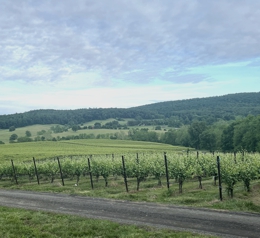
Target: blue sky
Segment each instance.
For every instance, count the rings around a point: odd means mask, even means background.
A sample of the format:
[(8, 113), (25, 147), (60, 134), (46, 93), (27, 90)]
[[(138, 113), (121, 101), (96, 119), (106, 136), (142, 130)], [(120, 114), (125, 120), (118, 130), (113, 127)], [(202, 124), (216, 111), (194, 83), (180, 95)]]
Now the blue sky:
[(0, 0), (0, 114), (8, 114), (38, 109), (64, 109), (117, 107), (124, 108), (164, 101), (206, 97), (245, 92), (260, 92), (260, 62), (260, 1), (224, 0), (213, 1), (203, 0), (108, 0), (93, 1), (87, 0), (65, 0), (61, 1), (45, 0), (14, 0), (10, 1)]

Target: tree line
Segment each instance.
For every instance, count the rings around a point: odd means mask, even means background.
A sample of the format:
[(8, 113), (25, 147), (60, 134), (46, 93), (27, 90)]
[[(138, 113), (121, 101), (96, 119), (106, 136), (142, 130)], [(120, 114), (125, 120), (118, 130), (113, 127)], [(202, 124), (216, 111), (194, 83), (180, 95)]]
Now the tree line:
[(194, 99), (173, 101), (157, 103), (137, 107), (127, 108), (95, 108), (71, 110), (35, 110), (23, 113), (19, 113), (7, 115), (0, 115), (0, 129), (7, 129), (13, 126), (17, 128), (31, 125), (40, 124), (78, 125), (95, 120), (105, 120), (111, 118), (128, 118), (135, 119), (137, 123), (143, 120), (150, 120), (150, 122), (157, 120), (158, 123), (175, 127), (180, 127), (184, 125), (190, 125), (196, 121), (204, 121), (208, 124), (212, 125), (220, 120), (229, 121), (235, 120), (238, 117), (245, 117), (250, 114), (255, 116), (260, 114), (260, 92), (256, 93), (245, 93), (233, 94), (216, 97), (200, 98)]
[[(229, 121), (220, 120), (213, 124), (208, 124), (204, 121), (196, 121), (189, 125), (184, 125), (179, 128), (174, 128), (164, 131), (160, 131), (163, 129), (159, 126), (154, 127), (157, 130), (151, 130), (142, 127), (126, 128), (127, 130), (118, 122), (113, 121), (108, 123), (103, 126), (99, 123), (95, 123), (95, 125), (87, 129), (95, 129), (104, 128), (117, 125), (118, 131), (119, 132), (94, 135), (94, 133), (81, 133), (76, 135), (58, 136), (52, 135), (71, 129), (75, 131), (77, 130), (73, 128), (63, 127), (59, 125), (53, 126), (47, 131), (44, 130), (37, 132), (37, 137), (31, 139), (31, 135), (30, 131), (26, 131), (25, 136), (19, 137), (15, 134), (10, 135), (10, 142), (25, 142), (51, 140), (54, 141), (60, 140), (83, 139), (116, 139), (125, 140), (146, 141), (170, 144), (194, 148), (200, 150), (230, 152), (248, 151), (249, 152), (260, 152), (260, 115), (256, 116), (250, 115), (247, 117), (228, 122)], [(78, 125), (76, 125), (79, 130), (83, 128)]]

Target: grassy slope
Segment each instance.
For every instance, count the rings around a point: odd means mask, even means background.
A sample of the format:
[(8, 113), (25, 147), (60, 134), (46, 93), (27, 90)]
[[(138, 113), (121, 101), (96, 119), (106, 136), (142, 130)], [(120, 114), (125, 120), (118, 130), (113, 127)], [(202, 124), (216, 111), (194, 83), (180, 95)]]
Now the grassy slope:
[[(27, 130), (31, 132), (32, 136), (31, 137), (33, 140), (36, 136), (37, 138), (37, 132), (41, 131), (42, 130), (48, 131), (49, 130), (51, 126), (55, 126), (55, 124), (51, 124), (49, 125), (38, 125), (28, 126), (20, 128), (18, 128), (14, 131), (11, 131), (11, 133), (8, 129), (0, 130), (0, 141), (2, 141), (5, 143), (9, 143), (9, 139), (12, 134), (17, 134), (19, 138), (20, 137), (24, 137)], [(55, 137), (60, 136), (60, 137), (64, 136), (65, 137), (69, 135), (77, 135), (86, 133), (87, 134), (94, 134), (95, 136), (99, 134), (114, 133), (120, 131), (118, 130), (99, 129), (91, 130), (89, 129), (79, 130), (76, 132), (75, 132), (70, 129), (66, 132), (60, 133), (52, 133), (52, 136)], [(90, 123), (84, 124), (84, 126), (93, 125), (94, 125), (94, 121)]]
[[(20, 137), (24, 137), (27, 130), (31, 132), (32, 136), (30, 137), (33, 139), (37, 136), (37, 132), (44, 130), (46, 131), (50, 130), (51, 127), (57, 125), (55, 124), (51, 124), (49, 125), (37, 125), (29, 126), (18, 128), (14, 131), (11, 132), (7, 129), (0, 129), (0, 141), (2, 141), (7, 144), (8, 142), (9, 144), (9, 139), (12, 134), (17, 134), (19, 138)], [(85, 129), (79, 130), (75, 132), (70, 129), (66, 132), (60, 133), (51, 133), (52, 137), (58, 137), (56, 136), (64, 137), (73, 135), (86, 134), (93, 134), (96, 136), (99, 134), (113, 134), (118, 132), (123, 133), (126, 135), (128, 134), (128, 130), (103, 129)], [(102, 120), (97, 120), (86, 123), (82, 125), (81, 126), (81, 127), (86, 126), (94, 126), (95, 123), (98, 122), (104, 125), (108, 122), (115, 120), (116, 119), (110, 118), (112, 119)], [(131, 128), (147, 128), (151, 131), (155, 131), (155, 126), (135, 126), (133, 127), (128, 127)], [(166, 130), (170, 128), (166, 126), (161, 126), (163, 130), (159, 131), (158, 130), (155, 132), (159, 132), (163, 133), (165, 128)], [(132, 119), (124, 119), (124, 121), (120, 121), (120, 125), (121, 123), (123, 125), (127, 123), (127, 120), (134, 120)]]
[(11, 132), (7, 129), (1, 129), (0, 132), (0, 140), (4, 142), (5, 143), (9, 143), (9, 139), (12, 134), (17, 134), (19, 138), (20, 137), (24, 137), (27, 130), (31, 132), (33, 138), (37, 136), (37, 132), (43, 130), (44, 130), (48, 131), (52, 125), (32, 125), (34, 126), (30, 126), (18, 128), (17, 127), (15, 131), (11, 131)]
[(74, 155), (80, 155), (103, 154), (122, 154), (130, 152), (134, 153), (147, 151), (178, 151), (185, 150), (185, 147), (178, 147), (165, 144), (155, 143), (149, 142), (116, 140), (94, 139), (88, 139), (84, 140), (57, 141), (56, 142), (50, 141), (18, 143), (0, 145), (0, 161), (9, 161), (12, 159), (18, 161), (23, 161), (32, 159), (34, 157), (37, 159), (55, 157), (59, 156)]

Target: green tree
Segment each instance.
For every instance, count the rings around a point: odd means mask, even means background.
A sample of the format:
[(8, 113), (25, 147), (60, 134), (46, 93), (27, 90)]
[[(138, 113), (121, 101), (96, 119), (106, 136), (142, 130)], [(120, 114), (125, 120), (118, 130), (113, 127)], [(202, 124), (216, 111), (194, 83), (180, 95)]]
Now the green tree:
[(16, 127), (15, 129), (15, 126), (11, 126), (10, 128), (9, 126), (9, 130), (10, 132), (15, 131)]
[(181, 127), (182, 124), (181, 121), (178, 116), (173, 116), (169, 119), (168, 124), (169, 127), (173, 127), (177, 128)]
[(75, 133), (79, 128), (79, 126), (77, 125), (73, 125), (72, 128), (72, 129)]
[(176, 134), (176, 130), (170, 129), (169, 131), (165, 132), (166, 133), (162, 135), (161, 140), (162, 142), (167, 144), (176, 145), (176, 138), (177, 138)]
[(245, 150), (251, 152), (256, 152), (257, 150), (257, 146), (259, 142), (260, 138), (260, 116), (256, 117), (252, 116), (248, 116), (248, 117), (240, 121), (239, 122), (234, 128), (234, 134), (233, 139), (234, 147), (236, 151)]
[(26, 137), (31, 137), (31, 133), (28, 129), (25, 133), (26, 135)]
[(155, 128), (155, 130), (161, 130), (162, 129), (160, 125), (157, 125)]
[(96, 129), (100, 129), (101, 127), (101, 123), (97, 122), (94, 124), (94, 128)]
[(17, 142), (29, 142), (34, 141), (32, 139), (26, 136), (24, 137), (19, 137), (17, 140)]
[(216, 150), (216, 136), (213, 132), (209, 130), (205, 130), (205, 131), (201, 133), (200, 138), (200, 145), (201, 149), (205, 149), (210, 151), (212, 152)]
[(11, 141), (15, 141), (18, 137), (18, 135), (16, 134), (12, 134), (9, 139)]
[(200, 149), (201, 140), (200, 138), (201, 134), (205, 131), (207, 127), (205, 122), (201, 122), (197, 121), (198, 122), (193, 122), (190, 126), (188, 130), (189, 136), (190, 134), (190, 140), (191, 146), (197, 149)]
[(238, 122), (233, 122), (235, 123), (230, 124), (228, 127), (223, 130), (221, 138), (221, 147), (223, 152), (230, 152), (234, 151), (233, 137), (234, 135), (234, 128), (237, 123)]

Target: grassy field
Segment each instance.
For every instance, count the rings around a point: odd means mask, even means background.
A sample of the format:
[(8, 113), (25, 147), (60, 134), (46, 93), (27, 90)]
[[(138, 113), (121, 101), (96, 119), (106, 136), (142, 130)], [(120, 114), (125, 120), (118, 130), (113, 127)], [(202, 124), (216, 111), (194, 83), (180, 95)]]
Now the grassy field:
[(187, 149), (184, 147), (178, 147), (165, 144), (149, 142), (131, 141), (103, 139), (87, 139), (83, 140), (55, 141), (25, 142), (27, 143), (16, 143), (6, 144), (0, 145), (0, 161), (10, 161), (11, 158), (15, 161), (23, 161), (30, 160), (34, 157), (37, 159), (57, 157), (58, 156), (80, 155), (103, 154), (122, 154), (131, 152), (133, 153), (142, 152), (161, 151), (162, 153), (165, 151), (180, 151)]
[[(5, 143), (9, 143), (9, 139), (12, 134), (17, 134), (18, 137), (24, 137), (27, 130), (31, 132), (31, 138), (33, 139), (38, 136), (37, 132), (44, 130), (47, 132), (51, 133), (52, 138), (53, 137), (59, 137), (57, 136), (64, 137), (73, 135), (86, 134), (93, 134), (96, 136), (99, 134), (113, 134), (117, 132), (119, 132), (119, 130), (107, 129), (84, 129), (76, 131), (76, 132), (71, 129), (65, 132), (61, 133), (54, 133), (49, 131), (52, 126), (56, 126), (56, 124), (52, 124), (48, 125), (38, 125), (28, 126), (14, 129), (16, 130), (14, 131), (10, 131), (7, 129), (0, 129), (0, 141), (2, 141)], [(94, 123), (99, 121), (92, 122), (82, 125), (85, 126), (94, 125)], [(128, 130), (120, 130), (123, 132), (127, 134)]]
[(139, 227), (132, 225), (124, 225), (102, 220), (88, 219), (70, 215), (65, 215), (43, 212), (28, 211), (21, 209), (17, 209), (0, 207), (0, 211), (1, 215), (0, 220), (0, 237), (5, 238), (10, 238), (23, 237), (30, 238), (34, 237), (43, 238), (54, 238), (61, 237), (65, 238), (74, 237), (99, 237), (118, 238), (122, 237), (141, 238), (146, 238), (151, 237), (157, 238), (177, 237), (175, 238), (194, 237), (205, 237), (207, 236), (193, 234), (188, 232), (175, 232), (170, 230), (156, 229), (149, 227)]
[[(26, 131), (30, 131), (31, 133), (31, 138), (34, 140), (38, 135), (37, 133), (43, 130), (47, 132), (48, 136), (55, 137), (56, 139), (59, 135), (59, 137), (74, 136), (82, 134), (86, 134), (88, 135), (93, 134), (94, 136), (107, 134), (111, 134), (120, 133), (124, 135), (127, 135), (129, 130), (127, 129), (123, 130), (111, 129), (83, 129), (76, 131), (72, 131), (74, 130), (70, 129), (67, 131), (60, 133), (54, 133), (50, 131), (51, 126), (55, 126), (58, 124), (50, 124), (48, 125), (35, 125), (18, 128), (15, 129), (15, 131), (9, 131), (9, 129), (0, 129), (0, 141), (2, 141), (7, 144), (9, 143), (9, 139), (12, 134), (17, 134), (18, 137), (23, 137), (26, 135)], [(86, 123), (80, 125), (82, 128), (86, 126), (94, 126), (95, 123), (98, 122), (104, 125), (109, 122), (116, 120), (112, 118), (109, 119), (105, 120), (97, 120)], [(146, 128), (150, 130), (148, 131), (155, 131), (155, 125), (153, 126), (138, 126), (128, 127), (131, 128)], [(169, 126), (161, 126), (162, 130), (156, 130), (157, 133), (163, 133), (170, 128), (167, 127)], [(124, 119), (124, 121), (119, 121), (119, 123), (123, 125), (127, 123), (128, 120), (134, 120), (132, 119)]]
[(5, 143), (9, 143), (9, 139), (12, 134), (17, 134), (19, 138), (20, 137), (24, 137), (27, 130), (31, 132), (33, 138), (37, 136), (37, 132), (43, 130), (48, 131), (52, 125), (53, 127), (54, 125), (55, 124), (52, 124), (48, 125), (38, 125), (28, 126), (14, 129), (16, 130), (14, 131), (10, 131), (7, 129), (0, 129), (0, 141), (3, 141)]

